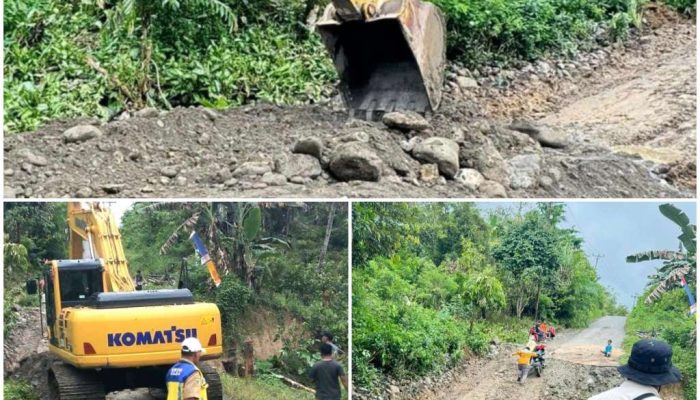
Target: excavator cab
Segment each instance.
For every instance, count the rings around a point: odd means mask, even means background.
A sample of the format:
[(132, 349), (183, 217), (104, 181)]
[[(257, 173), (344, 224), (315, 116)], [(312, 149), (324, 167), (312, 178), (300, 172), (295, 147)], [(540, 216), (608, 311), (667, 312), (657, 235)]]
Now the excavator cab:
[(445, 19), (438, 7), (431, 3), (418, 0), (332, 0), (315, 26), (332, 58), (340, 79), (339, 89), (351, 116), (371, 120), (376, 119), (387, 112), (402, 110), (414, 111), (423, 114), (436, 110), (440, 102), (446, 56), (445, 51)]
[(64, 261), (58, 263), (58, 271), (59, 279), (55, 282), (51, 282), (60, 293), (60, 299), (63, 307), (69, 307), (83, 304), (87, 304), (92, 295), (104, 291), (103, 280), (103, 269), (102, 264), (98, 260), (86, 262), (82, 260)]

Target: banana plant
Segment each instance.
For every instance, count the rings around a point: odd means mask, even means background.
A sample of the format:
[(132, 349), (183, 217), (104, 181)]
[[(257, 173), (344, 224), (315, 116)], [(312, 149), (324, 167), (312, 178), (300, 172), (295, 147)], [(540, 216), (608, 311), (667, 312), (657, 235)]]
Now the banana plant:
[(235, 272), (250, 288), (254, 288), (262, 277), (258, 271), (264, 269), (257, 266), (257, 261), (263, 254), (277, 251), (276, 245), (283, 245), (289, 248), (289, 243), (279, 238), (273, 237), (260, 237), (263, 230), (263, 219), (262, 208), (268, 205), (267, 203), (215, 203), (171, 203), (157, 204), (156, 208), (165, 208), (184, 209), (192, 213), (172, 233), (160, 249), (161, 254), (167, 253), (172, 246), (181, 240), (181, 233), (197, 229), (217, 266), (222, 270), (224, 275), (230, 272)]
[(671, 204), (663, 204), (659, 207), (661, 214), (680, 227), (682, 233), (678, 236), (679, 242), (679, 247), (678, 251), (666, 250), (651, 250), (627, 256), (625, 261), (633, 263), (655, 260), (664, 260), (663, 265), (650, 277), (649, 286), (656, 286), (645, 300), (646, 304), (651, 304), (672, 287), (676, 282), (680, 282), (684, 276), (688, 281), (695, 282), (696, 276), (696, 225), (691, 223), (690, 219), (683, 211)]

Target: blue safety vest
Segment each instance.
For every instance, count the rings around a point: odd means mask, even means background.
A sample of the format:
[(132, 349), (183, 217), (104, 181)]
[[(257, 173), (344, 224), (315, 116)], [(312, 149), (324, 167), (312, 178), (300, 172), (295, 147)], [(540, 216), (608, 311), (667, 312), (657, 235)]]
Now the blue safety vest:
[(207, 385), (203, 375), (193, 363), (183, 360), (181, 360), (171, 367), (166, 376), (166, 382), (168, 394), (167, 400), (184, 400), (183, 394), (185, 381), (193, 374), (198, 373), (201, 378), (200, 400), (207, 400)]

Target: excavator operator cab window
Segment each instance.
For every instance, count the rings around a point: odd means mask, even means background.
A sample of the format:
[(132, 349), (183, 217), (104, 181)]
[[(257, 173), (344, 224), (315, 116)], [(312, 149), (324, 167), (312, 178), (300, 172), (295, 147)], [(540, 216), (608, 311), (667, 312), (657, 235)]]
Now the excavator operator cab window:
[(87, 302), (90, 297), (93, 293), (98, 293), (103, 291), (102, 282), (102, 272), (100, 268), (91, 269), (69, 270), (59, 271), (60, 293), (62, 305), (64, 306), (78, 305)]

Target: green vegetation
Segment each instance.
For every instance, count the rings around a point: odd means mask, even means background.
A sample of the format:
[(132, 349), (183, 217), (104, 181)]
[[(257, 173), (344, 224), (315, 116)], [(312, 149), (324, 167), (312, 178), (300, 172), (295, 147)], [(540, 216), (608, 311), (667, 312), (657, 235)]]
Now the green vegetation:
[(514, 59), (534, 59), (550, 53), (572, 54), (579, 50), (586, 50), (595, 44), (596, 32), (600, 27), (615, 26), (611, 31), (614, 39), (623, 38), (633, 21), (639, 18), (631, 18), (639, 14), (641, 5), (639, 0), (588, 0), (582, 1), (540, 0), (433, 0), (446, 14), (448, 25), (448, 51), (452, 57), (460, 59), (472, 67), (483, 63), (504, 62)]
[(11, 379), (5, 378), (4, 383), (3, 397), (7, 400), (39, 400), (39, 396), (36, 394), (31, 385), (23, 381), (19, 381)]
[[(343, 349), (348, 349), (347, 324), (347, 211), (345, 203), (292, 203), (284, 204), (216, 203), (138, 203), (124, 214), (121, 228), (126, 254), (133, 274), (139, 268), (146, 277), (161, 278), (167, 274), (173, 279), (179, 276), (183, 259), (188, 268), (189, 282), (185, 282), (199, 300), (215, 302), (221, 311), (227, 355), (237, 354), (242, 361), (242, 348), (247, 337), (255, 333), (253, 328), (239, 322), (258, 319), (258, 312), (268, 311), (273, 313), (284, 347), (271, 361), (269, 368), (259, 369), (260, 376), (270, 372), (280, 373), (307, 385), (311, 385), (305, 373), (318, 358), (318, 340), (323, 331), (334, 333), (334, 341)], [(216, 289), (206, 268), (200, 266), (188, 236), (193, 230), (198, 232), (216, 263), (223, 282)], [(302, 332), (293, 337), (285, 337), (286, 321), (292, 318), (299, 321)], [(320, 254), (328, 238), (324, 262), (320, 264)], [(327, 230), (328, 218), (332, 218), (331, 231)]]
[(484, 218), (471, 203), (422, 204), (401, 203), (358, 203), (353, 206), (353, 377), (355, 384), (371, 386), (382, 373), (402, 377), (440, 372), (463, 358), (466, 353), (484, 354), (491, 339), (523, 344), (527, 339), (528, 328), (537, 320), (543, 318), (557, 326), (583, 327), (602, 315), (624, 313), (624, 308), (616, 305), (612, 297), (600, 284), (594, 269), (581, 249), (582, 240), (575, 231), (558, 227), (564, 220), (564, 205), (544, 203), (530, 210), (516, 212), (501, 209)]
[(227, 375), (222, 377), (222, 383), (224, 387), (224, 397), (245, 400), (268, 399), (291, 400), (314, 400), (314, 395), (308, 392), (288, 387), (273, 377), (263, 377), (259, 379), (252, 379), (238, 378)]
[[(335, 72), (317, 35), (306, 26), (306, 18), (315, 5), (326, 5), (328, 0), (262, 0), (258, 1), (210, 0), (73, 0), (9, 0), (4, 2), (4, 67), (5, 131), (12, 132), (30, 130), (57, 118), (84, 116), (109, 118), (127, 109), (197, 105), (220, 108), (261, 101), (287, 104), (316, 102), (332, 93)], [(624, 39), (630, 27), (641, 24), (642, 0), (434, 0), (447, 15), (449, 56), (473, 67), (485, 64), (502, 64), (521, 59), (534, 59), (552, 53), (570, 54), (595, 45), (597, 30), (608, 30), (614, 40)], [(695, 2), (688, 0), (668, 0), (669, 4), (686, 13), (695, 12)]]
[(140, 108), (147, 105), (165, 108), (180, 105), (200, 104), (212, 107), (224, 107), (258, 101), (282, 103), (299, 103), (315, 101), (328, 94), (335, 74), (318, 38), (302, 24), (306, 3), (301, 0), (268, 0), (252, 2), (222, 1), (145, 1), (123, 0), (83, 1), (41, 0), (26, 1), (10, 0), (4, 6), (5, 52), (5, 129), (14, 132), (32, 129), (52, 119), (87, 115), (107, 118), (127, 109)]
[(23, 306), (38, 306), (38, 297), (26, 295), (24, 288), (26, 280), (38, 277), (41, 273), (43, 260), (50, 259), (62, 259), (67, 257), (66, 211), (66, 203), (4, 203), (4, 224), (3, 228), (4, 240), (3, 254), (4, 298), (4, 330), (5, 334), (11, 331), (17, 317), (11, 308), (15, 304)]
[(662, 266), (657, 269), (656, 273), (650, 276), (646, 292), (638, 299), (627, 320), (624, 346), (628, 353), (634, 343), (643, 337), (657, 337), (669, 343), (673, 348), (673, 363), (682, 371), (684, 394), (686, 400), (696, 399), (697, 388), (696, 375), (696, 346), (697, 330), (696, 325), (697, 315), (689, 315), (689, 304), (685, 290), (679, 287), (681, 278), (685, 277), (692, 294), (697, 297), (695, 284), (697, 275), (696, 252), (696, 226), (683, 211), (670, 204), (664, 204), (659, 207), (661, 213), (680, 228), (681, 233), (678, 237), (680, 243), (678, 251), (658, 250), (639, 253), (627, 257), (627, 262), (642, 262), (652, 260), (664, 260)]
[(696, 316), (689, 316), (688, 300), (683, 289), (677, 288), (663, 294), (659, 300), (651, 304), (645, 302), (643, 298), (652, 291), (646, 291), (645, 296), (641, 296), (628, 316), (626, 327), (626, 335), (623, 346), (628, 355), (633, 344), (642, 338), (655, 337), (669, 343), (673, 349), (673, 364), (681, 370), (683, 377), (682, 382), (685, 400), (695, 400), (697, 391), (696, 372)]

